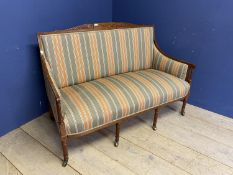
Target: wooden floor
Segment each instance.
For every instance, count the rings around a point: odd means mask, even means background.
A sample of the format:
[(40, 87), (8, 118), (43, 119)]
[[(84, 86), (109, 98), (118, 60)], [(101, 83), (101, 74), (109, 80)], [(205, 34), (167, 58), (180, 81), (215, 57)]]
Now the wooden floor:
[(149, 112), (142, 116), (140, 116), (125, 122), (122, 127), (120, 135), (120, 144), (118, 148), (113, 147), (114, 133), (114, 127), (106, 129), (88, 136), (72, 140), (69, 145), (69, 164), (65, 169), (61, 165), (62, 154), (59, 136), (55, 123), (50, 120), (48, 113), (30, 122), (0, 138), (0, 175), (24, 174), (25, 175), (74, 175), (78, 174), (89, 175), (129, 175), (133, 174), (144, 175), (150, 174), (159, 175), (171, 175), (175, 174), (180, 175), (186, 174), (201, 175), (233, 175), (233, 120), (205, 110), (189, 105), (186, 108), (186, 117), (181, 116), (178, 112), (180, 108), (180, 102), (173, 105), (165, 108), (160, 111), (160, 116), (158, 120), (158, 129), (155, 133), (151, 128), (153, 112)]

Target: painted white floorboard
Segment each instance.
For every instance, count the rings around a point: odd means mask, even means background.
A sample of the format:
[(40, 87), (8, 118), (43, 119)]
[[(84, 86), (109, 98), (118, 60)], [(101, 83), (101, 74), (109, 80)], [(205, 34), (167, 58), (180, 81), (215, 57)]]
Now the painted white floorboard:
[[(229, 175), (233, 173), (232, 168), (222, 164), (189, 148), (177, 143), (170, 139), (166, 138), (162, 136), (157, 132), (152, 131), (152, 128), (140, 120), (134, 119), (131, 121), (126, 122), (122, 125), (120, 136), (125, 139), (139, 146), (155, 155), (188, 172), (194, 175), (201, 175), (199, 174), (208, 175), (216, 175), (227, 174)], [(113, 128), (110, 129), (114, 132)], [(151, 118), (152, 121), (152, 115)], [(120, 143), (121, 143), (121, 138)]]
[[(223, 144), (227, 145), (233, 148), (233, 130), (226, 129), (216, 125), (211, 124), (208, 122), (203, 122), (203, 120), (200, 120), (196, 118), (190, 116), (188, 112), (187, 111), (186, 116), (179, 116), (181, 115), (177, 113), (176, 117), (174, 117), (174, 111), (167, 108), (166, 113), (161, 115), (160, 120), (163, 120), (168, 121), (172, 123), (177, 126), (179, 126), (186, 129), (199, 134), (205, 136)], [(164, 112), (166, 111), (164, 110), (163, 110)]]
[[(175, 113), (169, 110), (164, 111), (166, 112), (161, 112), (160, 114), (160, 118), (157, 126), (158, 128), (156, 132), (157, 132), (163, 136), (164, 136), (173, 140), (178, 143), (188, 147), (196, 151), (216, 160), (228, 166), (233, 168), (233, 148), (215, 141), (207, 137), (191, 131), (179, 126), (177, 126), (173, 123), (167, 120), (163, 120), (162, 118), (169, 115), (170, 116), (170, 120), (174, 119), (175, 117), (179, 117), (183, 118), (177, 113)], [(146, 114), (140, 117), (143, 121), (144, 121), (149, 125), (151, 125), (151, 113), (146, 113)], [(171, 113), (173, 114), (168, 114)]]
[(22, 175), (8, 160), (4, 157), (2, 153), (0, 153), (0, 175)]
[[(103, 153), (97, 150), (93, 147), (88, 144), (89, 143), (84, 142), (82, 138), (80, 139), (75, 139), (70, 141), (69, 148), (69, 165), (80, 172), (82, 174), (99, 175), (120, 175), (118, 174), (127, 175), (134, 174), (129, 169), (115, 161), (110, 158)], [(23, 130), (28, 133), (46, 147), (52, 152), (61, 158), (63, 158), (62, 154), (62, 150), (60, 145), (60, 138), (58, 134), (57, 128), (54, 122), (50, 120), (47, 114), (34, 120), (23, 126), (22, 127)], [(114, 150), (115, 148), (112, 143), (111, 145)]]
[[(204, 121), (222, 128), (228, 129), (232, 131), (233, 131), (233, 119), (216, 113), (200, 108), (189, 104), (187, 104), (186, 109), (186, 114), (191, 117)], [(175, 110), (178, 111), (180, 111), (182, 103), (181, 102), (177, 102), (170, 105), (169, 106)]]
[(161, 175), (173, 175), (178, 174), (176, 175), (190, 174), (186, 172), (164, 160), (158, 157), (130, 142), (124, 139), (120, 139), (120, 144), (118, 148), (114, 148), (113, 145), (114, 135), (113, 133), (108, 131), (109, 130), (102, 130), (100, 133), (96, 133), (85, 138), (84, 139), (88, 142), (94, 147), (108, 156), (126, 166), (132, 171), (137, 174), (142, 175), (140, 174), (154, 175), (152, 174)]
[(8, 134), (1, 138), (0, 147), (0, 151), (22, 174), (27, 175), (72, 175), (76, 175), (80, 174), (78, 173), (68, 166), (67, 168), (63, 168), (61, 165), (61, 160), (59, 159), (50, 152), (30, 136), (20, 129), (16, 129)]

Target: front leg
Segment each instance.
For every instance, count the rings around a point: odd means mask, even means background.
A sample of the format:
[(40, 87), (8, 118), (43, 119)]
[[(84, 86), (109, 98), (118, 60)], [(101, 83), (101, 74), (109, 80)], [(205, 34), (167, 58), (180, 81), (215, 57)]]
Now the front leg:
[(119, 143), (119, 139), (120, 127), (120, 123), (117, 123), (116, 126), (116, 132), (114, 146), (117, 147), (118, 147)]
[(61, 143), (62, 143), (63, 155), (64, 157), (62, 165), (63, 167), (67, 167), (66, 166), (68, 163), (68, 149), (67, 142), (67, 138), (62, 138)]
[(61, 141), (63, 153), (63, 157), (64, 157), (62, 165), (64, 168), (68, 163), (68, 144), (67, 146), (68, 139), (65, 128), (65, 127), (63, 120), (60, 124), (60, 129)]
[(159, 113), (159, 108), (155, 108), (154, 114), (154, 118), (152, 128), (155, 132), (157, 129), (156, 124), (157, 126), (157, 120)]

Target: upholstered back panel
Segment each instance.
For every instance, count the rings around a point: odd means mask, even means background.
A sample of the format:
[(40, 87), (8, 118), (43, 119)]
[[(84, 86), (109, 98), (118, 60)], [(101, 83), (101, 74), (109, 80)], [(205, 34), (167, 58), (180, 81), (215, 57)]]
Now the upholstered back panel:
[(127, 72), (140, 70), (150, 68), (152, 67), (153, 55), (153, 27), (141, 27), (139, 28), (130, 28), (124, 29), (104, 30), (96, 31), (78, 32), (55, 34), (50, 34), (42, 35), (42, 42), (46, 58), (50, 65), (53, 77), (55, 80), (59, 88), (81, 83), (92, 80), (104, 77)]

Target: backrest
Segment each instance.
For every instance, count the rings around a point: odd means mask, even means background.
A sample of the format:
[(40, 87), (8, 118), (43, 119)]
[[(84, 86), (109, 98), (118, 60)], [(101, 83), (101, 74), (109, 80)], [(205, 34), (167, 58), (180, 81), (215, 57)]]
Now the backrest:
[(89, 31), (72, 31), (68, 30), (63, 32), (41, 34), (39, 38), (46, 58), (50, 66), (54, 80), (55, 80), (58, 87), (60, 88), (81, 83), (104, 77), (127, 72), (151, 68), (153, 59), (153, 27), (148, 27), (145, 26), (141, 27), (136, 27), (105, 30)]

